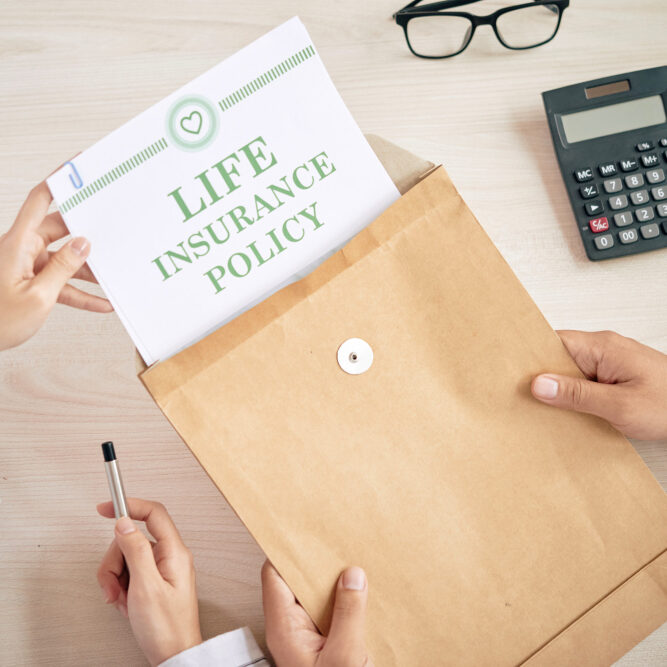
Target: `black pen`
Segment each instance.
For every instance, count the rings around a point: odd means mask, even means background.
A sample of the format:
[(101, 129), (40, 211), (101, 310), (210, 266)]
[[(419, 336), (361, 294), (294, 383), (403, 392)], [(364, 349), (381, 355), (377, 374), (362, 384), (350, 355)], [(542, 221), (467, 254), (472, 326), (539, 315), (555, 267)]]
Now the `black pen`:
[(123, 484), (114, 448), (113, 442), (109, 441), (101, 444), (104, 457), (106, 473), (114, 509), (116, 519), (129, 516)]

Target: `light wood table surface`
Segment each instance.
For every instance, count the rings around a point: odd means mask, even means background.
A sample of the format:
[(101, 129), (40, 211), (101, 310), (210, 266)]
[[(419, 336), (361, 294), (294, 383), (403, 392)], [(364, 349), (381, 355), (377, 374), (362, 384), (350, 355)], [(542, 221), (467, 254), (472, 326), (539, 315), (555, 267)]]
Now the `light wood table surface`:
[[(9, 227), (29, 189), (59, 165), (164, 96), (296, 13), (303, 19), (333, 79), (363, 131), (378, 134), (430, 160), (444, 164), (460, 192), (554, 328), (613, 329), (667, 352), (667, 250), (598, 264), (586, 260), (554, 156), (539, 92), (583, 80), (666, 64), (667, 9), (664, 0), (573, 0), (553, 43), (527, 52), (513, 52), (500, 47), (490, 30), (480, 30), (464, 55), (432, 63), (409, 55), (401, 30), (389, 18), (401, 0), (260, 0), (253, 2), (15, 2), (0, 3), (0, 77), (2, 125), (0, 132), (0, 234)], [(120, 453), (128, 493), (165, 502), (195, 556), (205, 636), (247, 624), (263, 644), (263, 625), (259, 576), (263, 554), (136, 379), (132, 343), (116, 317), (81, 313), (58, 305), (39, 334), (21, 348), (0, 353), (0, 663), (4, 665), (144, 665), (125, 619), (105, 605), (94, 572), (112, 534), (112, 523), (95, 515), (95, 504), (109, 497), (98, 443), (113, 438)], [(667, 662), (667, 626), (663, 626), (622, 660), (623, 665), (655, 665)], [(667, 486), (667, 442), (634, 444), (659, 481)]]

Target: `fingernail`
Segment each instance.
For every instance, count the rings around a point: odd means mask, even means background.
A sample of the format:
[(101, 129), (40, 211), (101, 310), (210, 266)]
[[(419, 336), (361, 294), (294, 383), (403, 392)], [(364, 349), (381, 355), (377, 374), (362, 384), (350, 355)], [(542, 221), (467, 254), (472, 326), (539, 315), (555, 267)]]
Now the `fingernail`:
[(359, 591), (365, 589), (366, 579), (364, 571), (358, 567), (351, 567), (344, 571), (342, 578), (342, 584), (344, 589), (349, 590), (355, 590)]
[(132, 520), (128, 517), (122, 517), (117, 521), (115, 526), (116, 530), (119, 534), (126, 535), (135, 532), (136, 528)]
[(89, 247), (89, 243), (87, 239), (82, 237), (78, 237), (73, 239), (70, 243), (71, 248), (75, 253), (79, 255), (83, 255)]
[(552, 399), (556, 397), (558, 392), (558, 382), (553, 378), (546, 376), (538, 376), (533, 385), (533, 392), (536, 397), (547, 399)]
[(118, 602), (117, 607), (122, 614), (127, 618), (128, 617), (128, 613), (127, 606), (125, 603), (119, 603)]
[(107, 604), (109, 604), (111, 601), (111, 596), (107, 590), (105, 589), (104, 588), (105, 602)]

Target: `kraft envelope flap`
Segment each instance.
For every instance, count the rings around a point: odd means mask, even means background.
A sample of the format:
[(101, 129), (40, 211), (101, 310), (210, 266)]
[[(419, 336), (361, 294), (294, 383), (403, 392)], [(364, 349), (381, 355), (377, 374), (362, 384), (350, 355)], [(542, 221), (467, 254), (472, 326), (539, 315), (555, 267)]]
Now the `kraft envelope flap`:
[[(656, 565), (667, 547), (667, 498), (631, 445), (609, 425), (594, 417), (552, 409), (533, 400), (528, 389), (532, 376), (545, 371), (578, 375), (577, 368), (554, 333), (459, 196), (442, 168), (437, 168), (310, 276), (288, 287), (183, 352), (145, 371), (141, 378), (161, 408), (321, 629), (328, 629), (332, 588), (341, 570), (352, 562), (365, 567), (371, 584), (367, 641), (377, 665), (512, 665), (528, 660), (538, 664), (585, 664), (577, 658), (591, 650), (602, 625), (611, 641), (594, 655), (605, 665), (667, 618), (665, 571)], [(368, 372), (354, 377), (343, 372), (335, 359), (339, 344), (354, 336), (370, 343), (376, 359)], [(624, 638), (614, 631), (638, 610), (609, 600), (638, 600), (650, 610)]]

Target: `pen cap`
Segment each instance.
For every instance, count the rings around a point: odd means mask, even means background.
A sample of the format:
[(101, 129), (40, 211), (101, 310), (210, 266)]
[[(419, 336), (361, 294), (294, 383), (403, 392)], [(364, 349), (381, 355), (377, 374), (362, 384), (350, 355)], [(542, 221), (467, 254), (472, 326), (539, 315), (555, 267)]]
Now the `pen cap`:
[(109, 441), (103, 443), (101, 445), (105, 462), (108, 462), (116, 460), (116, 457), (113, 442)]

